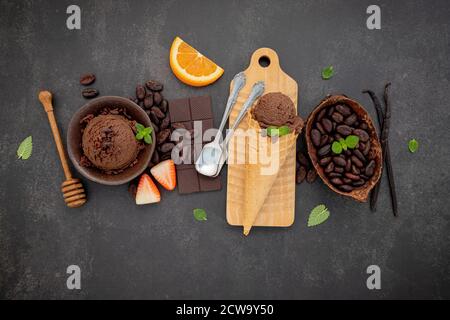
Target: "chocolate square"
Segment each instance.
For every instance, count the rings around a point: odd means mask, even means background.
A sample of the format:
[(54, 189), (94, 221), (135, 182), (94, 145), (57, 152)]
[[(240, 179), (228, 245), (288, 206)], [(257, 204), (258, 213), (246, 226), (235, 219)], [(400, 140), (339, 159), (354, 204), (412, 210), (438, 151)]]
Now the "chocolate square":
[(198, 174), (196, 170), (193, 168), (188, 169), (178, 170), (177, 171), (177, 178), (178, 190), (180, 194), (189, 194), (193, 193), (198, 192), (200, 191)]
[(215, 178), (208, 177), (200, 174), (198, 175), (199, 181), (200, 191), (202, 192), (215, 191), (221, 190), (221, 180), (220, 176)]
[(191, 120), (190, 110), (189, 99), (187, 98), (182, 98), (184, 99), (180, 99), (172, 100), (170, 101), (169, 106), (170, 119), (172, 123), (177, 122), (182, 122)]
[(200, 96), (198, 97), (193, 97), (189, 99), (191, 111), (191, 119), (194, 120), (198, 120), (209, 119), (213, 118), (212, 110), (211, 105), (211, 97), (209, 96)]

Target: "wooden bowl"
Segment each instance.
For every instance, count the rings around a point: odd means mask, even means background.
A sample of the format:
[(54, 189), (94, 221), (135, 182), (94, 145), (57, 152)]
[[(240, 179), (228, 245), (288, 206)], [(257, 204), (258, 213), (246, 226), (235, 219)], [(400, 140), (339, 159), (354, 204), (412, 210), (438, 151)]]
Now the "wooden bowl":
[(147, 168), (154, 151), (156, 141), (155, 132), (152, 132), (153, 144), (149, 145), (145, 145), (145, 148), (139, 152), (138, 161), (135, 165), (126, 169), (122, 172), (114, 175), (105, 173), (95, 168), (80, 166), (80, 159), (83, 154), (81, 145), (82, 137), (80, 121), (86, 116), (90, 114), (97, 115), (104, 107), (118, 107), (125, 108), (128, 114), (136, 121), (142, 124), (146, 127), (154, 127), (145, 111), (131, 100), (122, 97), (110, 96), (105, 96), (90, 101), (77, 111), (73, 116), (70, 122), (67, 135), (68, 154), (74, 166), (83, 176), (92, 181), (106, 185), (120, 185), (125, 184), (137, 177)]
[[(370, 117), (366, 110), (357, 102), (343, 95), (334, 95), (330, 96), (327, 96), (313, 111), (308, 118), (305, 132), (308, 151), (311, 161), (320, 177), (327, 186), (338, 194), (352, 198), (357, 201), (362, 202), (367, 202), (368, 197), (371, 190), (376, 185), (380, 178), (382, 170), (382, 154), (381, 147), (376, 130)], [(313, 128), (314, 121), (319, 112), (323, 109), (339, 103), (344, 104), (348, 106), (357, 114), (360, 119), (366, 123), (368, 127), (367, 131), (370, 137), (371, 148), (369, 152), (369, 157), (374, 159), (376, 164), (374, 172), (372, 176), (364, 185), (349, 192), (343, 192), (331, 184), (324, 172), (324, 169), (319, 165), (318, 160), (317, 151), (312, 142), (311, 136), (311, 131)]]

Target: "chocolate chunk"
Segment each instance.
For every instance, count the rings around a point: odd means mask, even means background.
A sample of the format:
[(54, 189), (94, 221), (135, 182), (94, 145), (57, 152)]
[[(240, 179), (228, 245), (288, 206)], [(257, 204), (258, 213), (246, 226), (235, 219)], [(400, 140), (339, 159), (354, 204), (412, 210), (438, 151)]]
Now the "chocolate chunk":
[(170, 118), (172, 123), (177, 122), (181, 122), (190, 121), (191, 119), (191, 115), (189, 103), (189, 99), (185, 98), (183, 99), (171, 100), (169, 104), (169, 108)]
[(221, 190), (221, 181), (220, 177), (213, 178), (202, 175), (199, 174), (198, 177), (199, 181), (200, 191), (203, 192), (216, 191)]
[(209, 119), (213, 118), (212, 110), (211, 105), (211, 97), (209, 96), (200, 96), (198, 97), (193, 97), (189, 99), (190, 106), (191, 112), (192, 120), (198, 120)]
[(178, 192), (181, 194), (188, 194), (201, 191), (200, 190), (200, 185), (197, 172), (194, 168), (190, 168), (192, 169), (177, 170), (177, 176)]

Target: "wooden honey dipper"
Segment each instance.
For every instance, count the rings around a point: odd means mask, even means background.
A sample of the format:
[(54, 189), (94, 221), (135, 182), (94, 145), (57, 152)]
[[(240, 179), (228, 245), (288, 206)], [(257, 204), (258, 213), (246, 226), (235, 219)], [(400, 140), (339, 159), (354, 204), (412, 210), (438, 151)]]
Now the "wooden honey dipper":
[(52, 98), (52, 94), (48, 91), (41, 91), (39, 94), (39, 99), (43, 106), (47, 114), (55, 142), (66, 179), (66, 181), (62, 183), (61, 189), (63, 193), (65, 201), (68, 207), (73, 208), (80, 207), (85, 204), (87, 200), (84, 188), (80, 180), (72, 178), (72, 175), (68, 164), (66, 155), (59, 131), (53, 111)]

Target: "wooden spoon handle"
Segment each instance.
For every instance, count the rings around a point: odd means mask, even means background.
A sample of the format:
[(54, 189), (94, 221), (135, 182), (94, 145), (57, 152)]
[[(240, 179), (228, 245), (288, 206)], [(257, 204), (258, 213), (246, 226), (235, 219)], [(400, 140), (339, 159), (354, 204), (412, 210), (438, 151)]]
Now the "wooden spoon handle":
[(48, 91), (41, 91), (39, 94), (39, 99), (43, 106), (47, 114), (50, 125), (55, 142), (66, 179), (67, 180), (72, 179), (72, 175), (68, 163), (61, 137), (53, 111), (52, 98), (52, 94)]

